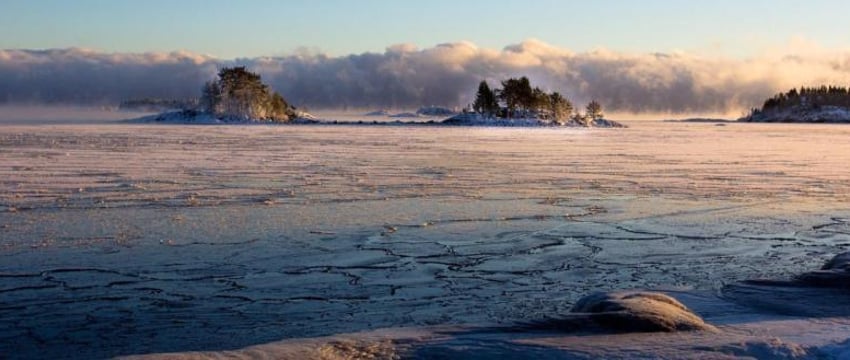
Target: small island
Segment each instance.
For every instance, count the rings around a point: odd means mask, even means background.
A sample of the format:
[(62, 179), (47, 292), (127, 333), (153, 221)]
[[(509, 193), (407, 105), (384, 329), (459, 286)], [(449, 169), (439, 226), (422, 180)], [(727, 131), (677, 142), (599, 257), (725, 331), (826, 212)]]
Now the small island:
[(847, 87), (833, 86), (823, 86), (814, 88), (801, 87), (799, 90), (795, 88), (783, 93), (778, 94), (766, 100), (761, 109), (752, 109), (749, 115), (738, 120), (745, 122), (758, 122), (809, 123), (850, 123), (850, 92)]
[(532, 87), (528, 78), (523, 76), (519, 78), (510, 78), (501, 82), (502, 89), (491, 89), (486, 81), (480, 82), (474, 103), (463, 112), (442, 122), (447, 125), (468, 126), (541, 126), (626, 127), (619, 123), (605, 119), (601, 104), (595, 100), (588, 103), (584, 115), (575, 109), (572, 103), (558, 92), (547, 93), (538, 87)]
[(186, 107), (178, 111), (168, 112), (141, 120), (158, 122), (199, 123), (288, 123), (299, 119), (311, 121), (309, 114), (300, 111), (290, 104), (278, 93), (271, 90), (269, 86), (263, 83), (260, 75), (249, 71), (244, 67), (221, 68), (218, 74), (218, 79), (207, 82), (203, 87), (201, 96), (196, 106)]

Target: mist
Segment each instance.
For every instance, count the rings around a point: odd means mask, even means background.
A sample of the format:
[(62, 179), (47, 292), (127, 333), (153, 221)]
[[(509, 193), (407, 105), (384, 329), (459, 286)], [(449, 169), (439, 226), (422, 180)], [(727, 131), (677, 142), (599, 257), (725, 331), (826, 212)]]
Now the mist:
[(736, 113), (760, 105), (764, 98), (792, 87), (826, 84), (850, 85), (850, 52), (824, 50), (812, 45), (777, 50), (744, 59), (683, 53), (658, 53), (640, 54), (601, 50), (577, 53), (535, 40), (528, 40), (499, 50), (483, 48), (469, 42), (448, 43), (422, 49), (408, 44), (392, 45), (383, 52), (333, 56), (314, 51), (297, 51), (285, 56), (226, 60), (183, 51), (167, 53), (107, 53), (77, 48), (42, 50), (0, 50), (0, 104), (44, 104), (113, 105), (123, 100), (147, 97), (177, 99), (197, 97), (202, 84), (214, 77), (218, 69), (224, 66), (243, 65), (261, 74), (264, 80), (294, 105), (311, 108), (414, 108), (425, 105), (464, 106), (472, 102), (478, 81), (486, 80), (498, 88), (500, 80), (513, 76), (528, 76), (532, 82), (547, 91), (559, 91), (579, 105), (592, 99), (600, 100), (608, 111), (636, 113)]

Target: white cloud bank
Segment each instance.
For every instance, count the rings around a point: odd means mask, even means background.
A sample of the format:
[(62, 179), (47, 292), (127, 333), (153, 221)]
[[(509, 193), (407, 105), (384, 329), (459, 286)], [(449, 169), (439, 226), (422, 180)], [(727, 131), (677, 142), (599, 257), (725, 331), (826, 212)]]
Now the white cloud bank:
[(204, 81), (212, 79), (218, 67), (239, 64), (261, 73), (266, 81), (295, 104), (315, 108), (342, 108), (417, 107), (423, 105), (463, 106), (472, 101), (478, 81), (486, 78), (493, 85), (504, 77), (526, 75), (546, 90), (560, 91), (579, 104), (597, 98), (610, 110), (622, 112), (657, 112), (676, 113), (695, 112), (734, 113), (758, 105), (766, 97), (791, 87), (820, 84), (850, 85), (850, 51), (827, 50), (801, 41), (747, 60), (679, 53), (632, 54), (601, 50), (577, 54), (536, 40), (529, 40), (500, 50), (481, 48), (469, 42), (443, 44), (424, 49), (405, 44), (391, 46), (383, 53), (368, 53), (337, 57), (306, 51), (280, 57), (241, 59), (228, 61), (186, 52), (131, 54), (105, 53), (82, 49), (26, 50), (0, 50), (0, 103), (41, 103), (107, 104), (140, 97), (183, 98), (196, 97)]

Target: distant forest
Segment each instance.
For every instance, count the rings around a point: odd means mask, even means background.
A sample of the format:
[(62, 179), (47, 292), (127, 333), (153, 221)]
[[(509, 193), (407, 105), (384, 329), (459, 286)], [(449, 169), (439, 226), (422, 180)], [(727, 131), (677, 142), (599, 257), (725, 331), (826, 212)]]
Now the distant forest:
[(757, 115), (763, 112), (772, 112), (790, 109), (817, 109), (824, 106), (830, 106), (841, 107), (850, 109), (850, 91), (847, 87), (835, 86), (822, 86), (818, 87), (802, 87), (798, 89), (795, 88), (783, 93), (780, 93), (766, 100), (761, 109), (752, 109), (752, 115)]

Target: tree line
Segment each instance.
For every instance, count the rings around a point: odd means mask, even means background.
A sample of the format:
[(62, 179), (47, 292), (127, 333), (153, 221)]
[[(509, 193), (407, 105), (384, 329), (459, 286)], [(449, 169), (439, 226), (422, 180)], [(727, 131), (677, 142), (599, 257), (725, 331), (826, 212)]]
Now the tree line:
[(817, 108), (823, 106), (836, 106), (850, 108), (850, 91), (847, 87), (837, 86), (824, 86), (817, 87), (809, 87), (793, 88), (786, 92), (779, 93), (768, 99), (764, 103), (761, 109), (752, 109), (752, 114), (756, 114), (767, 111), (774, 111), (800, 107), (809, 108)]
[(502, 88), (491, 89), (487, 81), (480, 81), (475, 101), (472, 105), (473, 111), (486, 117), (509, 118), (535, 118), (549, 120), (561, 124), (573, 120), (586, 125), (591, 121), (602, 119), (604, 115), (601, 104), (594, 100), (587, 104), (585, 115), (578, 112), (570, 101), (558, 92), (547, 93), (538, 87), (532, 87), (528, 78), (524, 76), (519, 78), (511, 78), (501, 81)]

